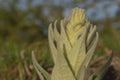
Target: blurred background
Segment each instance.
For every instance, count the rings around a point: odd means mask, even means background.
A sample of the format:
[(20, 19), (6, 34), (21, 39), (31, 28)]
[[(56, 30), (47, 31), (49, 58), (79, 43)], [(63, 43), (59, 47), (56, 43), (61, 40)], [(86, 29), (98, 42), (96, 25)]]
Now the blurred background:
[[(36, 53), (35, 54), (38, 61), (48, 72), (51, 72), (51, 68), (53, 67), (53, 63), (50, 52), (48, 42), (47, 34), (49, 24), (57, 19), (58, 20), (63, 19), (63, 17), (67, 17), (70, 13), (71, 9), (75, 7), (79, 7), (84, 9), (86, 10), (86, 14), (91, 22), (92, 24), (97, 25), (97, 29), (100, 35), (100, 37), (97, 48), (96, 52), (100, 59), (98, 60), (104, 62), (104, 59), (111, 54), (108, 53), (112, 50), (113, 50), (115, 54), (115, 57), (112, 63), (114, 67), (111, 69), (115, 69), (111, 72), (115, 71), (115, 75), (116, 73), (118, 77), (120, 66), (120, 58), (119, 60), (120, 54), (120, 1), (118, 0), (0, 0), (0, 80), (39, 80), (35, 71), (32, 65), (31, 56), (31, 52), (33, 49)], [(116, 75), (112, 77), (116, 80), (120, 80), (116, 76)]]

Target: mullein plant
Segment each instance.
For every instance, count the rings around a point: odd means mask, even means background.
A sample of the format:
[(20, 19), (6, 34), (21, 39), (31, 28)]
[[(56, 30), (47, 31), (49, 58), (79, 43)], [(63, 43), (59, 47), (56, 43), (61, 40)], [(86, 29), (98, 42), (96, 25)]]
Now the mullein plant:
[(91, 74), (89, 74), (90, 67), (90, 63), (93, 58), (96, 46), (97, 46), (98, 39), (99, 37), (98, 32), (96, 32), (96, 26), (92, 25), (86, 16), (85, 13), (84, 9), (76, 8), (74, 8), (68, 18), (64, 18), (63, 20), (59, 21), (56, 20), (55, 22), (50, 24), (49, 27), (48, 35), (50, 48), (52, 55), (54, 63), (52, 74), (47, 73), (38, 63), (34, 55), (34, 52), (32, 52), (32, 58), (33, 64), (41, 80), (102, 80), (102, 79), (110, 64), (112, 60), (113, 56), (113, 54), (109, 57), (106, 63), (101, 68), (101, 69)]

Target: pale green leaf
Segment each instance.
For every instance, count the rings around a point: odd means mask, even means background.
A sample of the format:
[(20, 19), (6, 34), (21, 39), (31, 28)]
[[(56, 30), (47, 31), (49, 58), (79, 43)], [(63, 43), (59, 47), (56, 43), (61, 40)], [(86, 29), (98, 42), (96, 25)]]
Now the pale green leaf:
[[(56, 80), (76, 80), (74, 74), (72, 73), (72, 70), (71, 70), (69, 65), (63, 53), (61, 53), (61, 51), (58, 51), (59, 53), (57, 54), (57, 63), (56, 64), (55, 67), (54, 67), (56, 71), (53, 70), (53, 73), (52, 73), (52, 78), (51, 78), (52, 80), (56, 79)], [(56, 76), (58, 76), (58, 78)], [(58, 74), (56, 75), (56, 74)], [(56, 73), (55, 72), (56, 72)], [(56, 78), (57, 78), (57, 79)]]
[(95, 73), (89, 77), (89, 80), (102, 80), (102, 79), (104, 76), (109, 67), (112, 60), (114, 53), (113, 55), (113, 51), (110, 57), (109, 57), (107, 61), (100, 70)]
[(96, 32), (96, 36), (94, 40), (93, 38), (93, 42), (91, 47), (87, 53), (85, 59), (84, 57), (84, 61), (83, 61), (81, 66), (79, 68), (77, 75), (77, 79), (80, 80), (84, 80), (85, 76), (86, 73), (89, 68), (89, 64), (94, 54), (95, 49), (98, 41), (98, 34)]
[[(38, 63), (34, 55), (34, 52), (32, 50), (32, 57), (33, 65), (35, 68), (40, 78), (40, 79), (44, 80), (51, 80), (49, 73), (44, 70)], [(44, 78), (45, 78), (46, 79), (44, 79)]]
[(50, 48), (52, 55), (54, 63), (56, 63), (56, 59), (57, 51), (56, 47), (54, 43), (54, 35), (52, 27), (52, 24), (50, 24), (49, 27), (48, 36)]

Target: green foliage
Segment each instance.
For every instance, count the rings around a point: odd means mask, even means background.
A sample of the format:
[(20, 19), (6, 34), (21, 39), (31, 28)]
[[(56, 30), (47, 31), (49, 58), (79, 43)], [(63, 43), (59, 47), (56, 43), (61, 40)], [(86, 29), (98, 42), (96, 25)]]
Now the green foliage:
[(116, 41), (114, 34), (113, 36), (111, 35), (102, 35), (100, 40), (99, 43), (100, 45), (108, 47), (114, 50), (115, 51), (120, 51), (120, 47), (119, 49), (120, 45), (120, 44), (119, 44), (117, 39)]
[[(38, 77), (37, 76), (32, 67), (33, 67), (32, 65), (30, 53), (33, 49), (34, 50), (38, 53), (40, 54), (36, 54), (38, 60), (41, 65), (43, 65), (43, 67), (47, 69), (49, 67), (53, 65), (52, 63), (52, 59), (51, 59), (48, 47), (48, 45), (47, 45), (45, 40), (40, 42), (43, 42), (41, 43), (34, 43), (30, 45), (29, 45), (25, 43), (20, 44), (20, 43), (7, 42), (5, 43), (0, 43), (1, 47), (0, 45), (0, 53), (1, 51), (0, 56), (0, 79), (3, 80), (12, 80), (16, 79), (23, 80), (34, 80)], [(28, 69), (28, 73), (27, 71)]]

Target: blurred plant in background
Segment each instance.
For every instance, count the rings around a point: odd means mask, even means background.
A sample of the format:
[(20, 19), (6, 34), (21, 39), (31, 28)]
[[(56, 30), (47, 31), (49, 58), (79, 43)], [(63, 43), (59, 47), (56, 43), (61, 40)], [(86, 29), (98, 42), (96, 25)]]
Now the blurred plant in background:
[[(36, 50), (36, 53), (40, 53), (38, 54), (34, 54), (36, 55), (39, 62), (45, 69), (47, 69), (52, 66), (52, 62), (51, 57), (49, 57), (50, 52), (48, 47), (47, 34), (48, 24), (56, 19), (60, 20), (61, 18), (62, 20), (63, 16), (67, 16), (72, 7), (80, 7), (85, 9), (90, 20), (94, 25), (98, 25), (97, 29), (100, 34), (100, 38), (97, 50), (97, 52), (100, 56), (103, 55), (107, 55), (103, 53), (107, 53), (106, 51), (112, 50), (116, 53), (116, 57), (120, 57), (120, 36), (119, 38), (120, 30), (120, 1), (118, 0), (67, 0), (45, 0), (47, 1), (41, 0), (0, 0), (0, 80), (13, 80), (17, 79), (25, 80), (35, 79), (36, 78), (36, 74), (33, 70), (31, 66), (31, 59), (30, 54), (32, 50)], [(34, 77), (32, 78), (26, 74), (25, 65), (27, 62), (27, 67), (29, 71), (29, 72), (34, 73)], [(21, 52), (25, 52), (23, 54), (24, 56), (24, 60), (21, 56)], [(19, 76), (24, 76), (24, 78), (22, 79), (16, 74), (19, 74)], [(48, 65), (45, 64), (48, 63)]]

